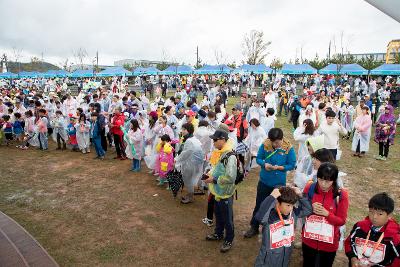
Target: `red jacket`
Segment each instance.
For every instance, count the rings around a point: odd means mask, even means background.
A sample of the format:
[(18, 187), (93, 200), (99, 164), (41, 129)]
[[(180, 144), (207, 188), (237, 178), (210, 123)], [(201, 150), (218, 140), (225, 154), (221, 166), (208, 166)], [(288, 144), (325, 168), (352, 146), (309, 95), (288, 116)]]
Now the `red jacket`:
[[(384, 260), (378, 264), (385, 266), (398, 267), (400, 266), (400, 226), (397, 222), (390, 218), (386, 225), (381, 228), (378, 233), (371, 232), (369, 240), (376, 242), (384, 231), (384, 237), (381, 243), (385, 245), (386, 247)], [(355, 246), (355, 241), (356, 237), (366, 239), (369, 232), (373, 224), (367, 216), (365, 219), (356, 223), (353, 228), (348, 237), (345, 241), (345, 252), (350, 261), (352, 257), (356, 257)]]
[(246, 138), (248, 133), (248, 123), (246, 119), (244, 117), (243, 119), (243, 114), (241, 111), (240, 114), (237, 116), (233, 116), (234, 126), (237, 130), (237, 138), (238, 138), (240, 142), (241, 140)]
[(124, 125), (125, 121), (125, 116), (121, 113), (118, 115), (114, 115), (111, 120), (111, 122), (113, 125), (114, 126), (110, 129), (110, 133), (112, 134), (116, 134), (122, 136), (123, 134), (123, 133), (120, 127)]
[[(346, 223), (347, 215), (349, 204), (349, 200), (347, 191), (341, 189), (341, 191), (338, 203), (336, 199), (333, 196), (332, 189), (327, 192), (323, 192), (317, 184), (316, 191), (312, 198), (312, 203), (318, 202), (322, 203), (323, 207), (329, 211), (329, 215), (326, 219), (328, 223), (334, 226), (334, 233), (333, 244), (328, 243), (307, 238), (304, 237), (304, 226), (302, 232), (302, 242), (306, 245), (314, 249), (327, 252), (334, 252), (338, 250), (340, 234), (339, 228)], [(306, 185), (304, 190), (304, 194), (308, 194), (311, 183)]]

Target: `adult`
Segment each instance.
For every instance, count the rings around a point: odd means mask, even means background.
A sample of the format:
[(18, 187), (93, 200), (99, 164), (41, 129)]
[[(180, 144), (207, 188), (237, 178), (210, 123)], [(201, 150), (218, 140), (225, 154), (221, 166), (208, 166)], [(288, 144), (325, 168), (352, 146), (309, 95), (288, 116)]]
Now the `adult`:
[(344, 189), (340, 189), (337, 181), (339, 172), (337, 166), (331, 163), (322, 163), (318, 169), (317, 174), (317, 182), (307, 184), (304, 190), (304, 194), (307, 195), (312, 204), (313, 210), (313, 214), (307, 217), (305, 225), (302, 231), (303, 267), (316, 266), (324, 266), (328, 267), (332, 266), (339, 246), (340, 232), (339, 228), (346, 223), (347, 215), (349, 204), (348, 193)]
[(283, 131), (279, 128), (273, 128), (268, 132), (268, 137), (260, 147), (256, 158), (257, 164), (261, 165), (260, 179), (258, 183), (257, 190), (256, 203), (250, 224), (250, 229), (243, 235), (247, 238), (251, 238), (259, 233), (259, 223), (256, 219), (255, 216), (259, 209), (261, 204), (267, 196), (269, 196), (275, 187), (286, 185), (286, 177), (287, 171), (294, 170), (296, 162), (296, 157), (294, 149), (288, 140), (283, 135)]
[(116, 149), (117, 155), (114, 159), (126, 160), (126, 156), (125, 149), (126, 149), (125, 144), (123, 140), (123, 131), (121, 130), (121, 126), (123, 127), (125, 122), (125, 118), (124, 114), (121, 113), (122, 109), (122, 108), (118, 106), (114, 110), (114, 114), (109, 125), (110, 129), (110, 133), (113, 135), (114, 143)]
[(353, 156), (363, 157), (365, 154), (369, 149), (369, 145), (371, 133), (372, 120), (370, 115), (369, 113), (369, 109), (366, 105), (362, 109), (362, 115), (356, 118), (354, 122), (354, 128), (355, 130), (352, 143), (352, 149), (355, 153), (354, 152)]
[[(219, 157), (216, 164), (209, 173), (209, 177), (204, 181), (209, 184), (210, 193), (215, 197), (215, 208), (216, 226), (213, 234), (207, 235), (206, 240), (211, 241), (216, 241), (224, 238), (224, 242), (220, 249), (223, 254), (231, 249), (234, 236), (233, 205), (233, 197), (235, 190), (235, 181), (237, 173), (237, 161), (234, 154), (227, 154), (232, 151), (231, 147), (228, 143), (228, 135), (226, 131), (218, 130), (209, 137), (213, 140), (215, 149)], [(225, 239), (224, 236), (224, 230), (225, 232)]]
[(178, 155), (175, 160), (175, 167), (181, 171), (183, 180), (187, 191), (187, 195), (181, 198), (181, 204), (186, 204), (194, 202), (194, 186), (196, 185), (202, 174), (203, 167), (204, 155), (201, 142), (197, 138), (193, 136), (194, 132), (194, 128), (193, 124), (189, 123), (182, 124), (182, 135), (183, 139), (178, 151)]
[(396, 122), (392, 105), (386, 105), (384, 114), (380, 115), (377, 124), (376, 122), (375, 136), (374, 140), (379, 144), (379, 155), (375, 158), (378, 160), (386, 160), (388, 156), (389, 152), (389, 146), (394, 144), (394, 140), (396, 129)]

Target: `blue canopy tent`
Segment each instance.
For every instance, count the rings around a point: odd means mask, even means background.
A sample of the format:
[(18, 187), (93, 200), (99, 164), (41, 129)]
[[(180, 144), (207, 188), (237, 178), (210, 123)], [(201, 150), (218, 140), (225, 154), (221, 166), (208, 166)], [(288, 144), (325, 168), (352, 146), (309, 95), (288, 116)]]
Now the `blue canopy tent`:
[(214, 66), (210, 65), (204, 65), (204, 66), (196, 70), (194, 70), (194, 73), (197, 74), (211, 74), (215, 72), (215, 70)]
[(156, 75), (161, 71), (154, 67), (149, 67), (145, 69), (147, 70), (145, 71), (146, 75)]
[(373, 75), (400, 75), (400, 64), (384, 64), (370, 71), (370, 74)]
[(145, 75), (146, 71), (146, 68), (140, 67), (138, 67), (133, 70), (133, 75), (136, 76)]
[(57, 77), (67, 77), (69, 74), (70, 73), (65, 70), (57, 70), (56, 74), (57, 72)]
[(110, 67), (96, 74), (96, 76), (101, 77), (105, 77), (122, 76), (130, 76), (132, 73), (124, 68), (122, 67)]
[(357, 64), (344, 64), (340, 69), (339, 74), (357, 75), (366, 75), (368, 74), (368, 70), (364, 69), (364, 68)]
[(280, 72), (283, 74), (316, 74), (317, 72), (317, 70), (309, 65), (310, 64), (283, 64), (283, 66)]
[(88, 70), (76, 70), (68, 75), (70, 76), (68, 77), (75, 78), (79, 78), (94, 77), (94, 74), (92, 69)]
[(3, 73), (0, 73), (0, 79), (8, 79), (17, 78), (18, 76), (18, 75), (11, 72), (7, 72)]
[(187, 74), (192, 74), (194, 69), (190, 66), (184, 65), (179, 65), (181, 66), (177, 66), (177, 73), (180, 74), (184, 75)]
[(26, 71), (23, 71), (21, 72), (17, 75), (21, 78), (36, 78), (40, 76), (40, 73), (35, 71), (30, 72)]
[(244, 65), (240, 66), (238, 71), (240, 72), (240, 68), (243, 72), (247, 73), (251, 73), (252, 72), (256, 74), (271, 73), (273, 72), (273, 69), (269, 67), (268, 67), (264, 64), (248, 65), (250, 64), (242, 64)]
[(168, 67), (164, 70), (159, 72), (159, 74), (164, 75), (172, 75), (177, 74), (177, 66), (170, 65), (169, 67)]
[(338, 66), (337, 64), (330, 64), (325, 67), (319, 70), (319, 74), (338, 74), (339, 71)]

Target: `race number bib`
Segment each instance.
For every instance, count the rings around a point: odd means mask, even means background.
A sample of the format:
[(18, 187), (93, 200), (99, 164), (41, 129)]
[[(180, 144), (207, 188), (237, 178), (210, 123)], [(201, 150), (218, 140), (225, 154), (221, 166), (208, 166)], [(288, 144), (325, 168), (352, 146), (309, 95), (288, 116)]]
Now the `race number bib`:
[[(356, 236), (355, 241), (356, 249), (358, 258), (360, 259), (360, 262), (371, 263), (379, 263), (383, 261), (385, 257), (386, 244), (381, 244), (377, 245), (377, 243), (373, 241), (367, 240), (369, 241), (365, 244), (366, 240), (362, 238), (357, 238)], [(362, 254), (364, 248), (366, 244), (366, 247), (364, 255)], [(376, 246), (376, 248), (374, 252), (373, 251)]]
[(291, 219), (283, 221), (285, 222), (280, 221), (275, 223), (271, 225), (270, 226), (270, 240), (271, 244), (270, 245), (271, 249), (274, 249), (279, 248), (285, 246), (290, 248), (291, 244), (294, 240), (294, 221), (292, 217)]
[(327, 243), (329, 243), (333, 244), (334, 234), (334, 229), (333, 225), (329, 224), (325, 218), (325, 217), (314, 215), (310, 215), (306, 220), (304, 231), (304, 237), (307, 238)]

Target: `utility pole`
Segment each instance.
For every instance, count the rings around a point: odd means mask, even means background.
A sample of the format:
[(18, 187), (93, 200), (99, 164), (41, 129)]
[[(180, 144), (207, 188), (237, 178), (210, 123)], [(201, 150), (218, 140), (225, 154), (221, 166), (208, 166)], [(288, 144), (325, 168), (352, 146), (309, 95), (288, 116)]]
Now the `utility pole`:
[(98, 69), (98, 64), (99, 66), (98, 62), (99, 60), (98, 51), (96, 51), (96, 69)]
[(198, 60), (199, 56), (198, 55), (198, 46), (196, 46), (196, 68), (198, 68), (199, 61)]
[(41, 52), (41, 61), (42, 71), (44, 71), (44, 59), (43, 52)]
[(331, 41), (330, 39), (328, 50), (328, 61), (330, 61), (331, 49)]

